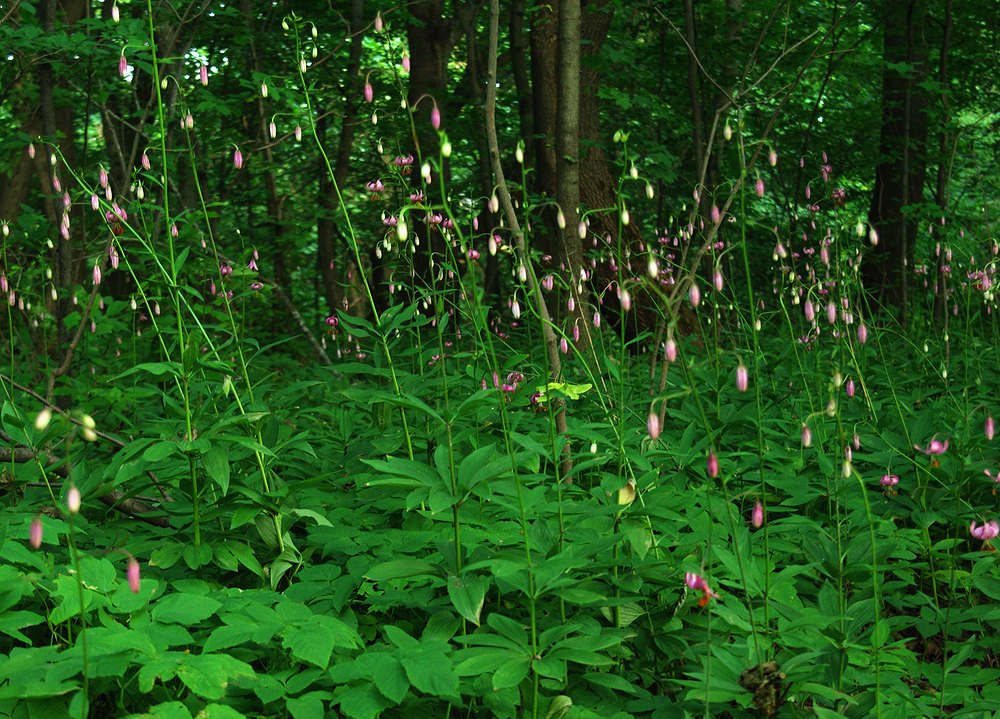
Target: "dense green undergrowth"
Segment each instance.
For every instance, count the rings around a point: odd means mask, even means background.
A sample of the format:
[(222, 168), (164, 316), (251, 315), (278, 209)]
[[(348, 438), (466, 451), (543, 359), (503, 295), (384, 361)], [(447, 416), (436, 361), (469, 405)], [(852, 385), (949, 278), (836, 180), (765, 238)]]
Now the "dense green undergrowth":
[[(0, 707), (13, 716), (78, 715), (86, 695), (93, 715), (322, 717), (429, 716), (760, 716), (781, 706), (778, 716), (988, 716), (998, 697), (997, 627), (1000, 574), (992, 547), (969, 536), (969, 523), (995, 517), (994, 449), (982, 429), (997, 383), (980, 360), (989, 345), (970, 331), (942, 379), (940, 339), (924, 351), (893, 331), (875, 329), (867, 345), (854, 344), (858, 388), (850, 399), (835, 375), (843, 343), (824, 338), (809, 347), (762, 334), (762, 349), (747, 394), (733, 385), (734, 362), (689, 337), (661, 395), (669, 399), (662, 432), (652, 440), (647, 430), (648, 366), (643, 355), (607, 367), (622, 379), (618, 398), (582, 384), (535, 403), (545, 372), (511, 341), (497, 372), (524, 374), (514, 392), (494, 388), (482, 357), (461, 347), (436, 362), (414, 341), (429, 329), (419, 315), (403, 312), (394, 341), (397, 395), (370, 325), (353, 320), (364, 357), (325, 368), (279, 366), (262, 354), (249, 365), (261, 379), (251, 388), (226, 378), (197, 353), (176, 364), (151, 361), (119, 374), (112, 360), (72, 386), (75, 407), (40, 431), (34, 425), (37, 402), (15, 389), (3, 406), (3, 430), (22, 445), (49, 452), (6, 466), (2, 556)], [(545, 408), (561, 394), (569, 407), (571, 482), (554, 481), (564, 452)], [(125, 517), (97, 500), (115, 489), (156, 507), (142, 517), (164, 520), (165, 527)], [(183, 413), (162, 387), (187, 380), (198, 438), (185, 441)], [(122, 445), (83, 442), (75, 417), (85, 410)], [(130, 592), (125, 572), (129, 554), (143, 567), (139, 592)], [(79, 515), (64, 511), (70, 481), (84, 496)], [(38, 517), (44, 530), (39, 550), (29, 548), (29, 525)], [(684, 581), (689, 572), (705, 577), (713, 597)], [(950, 443), (943, 454), (921, 454), (933, 437)], [(757, 500), (763, 501), (763, 523), (750, 520)], [(719, 458), (717, 478), (705, 462), (710, 452)], [(811, 429), (811, 446), (802, 446), (803, 423)], [(843, 445), (853, 444), (851, 464), (843, 463)], [(879, 483), (886, 474), (900, 477), (895, 487)], [(781, 335), (780, 316), (764, 319)]]

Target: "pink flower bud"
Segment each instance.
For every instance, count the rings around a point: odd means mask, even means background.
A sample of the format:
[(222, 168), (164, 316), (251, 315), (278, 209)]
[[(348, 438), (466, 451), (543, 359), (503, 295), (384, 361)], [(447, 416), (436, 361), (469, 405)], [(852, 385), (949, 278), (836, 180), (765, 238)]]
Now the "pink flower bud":
[(678, 348), (676, 342), (673, 338), (667, 338), (665, 345), (665, 357), (668, 362), (672, 362), (676, 361), (678, 354)]
[(810, 428), (807, 424), (803, 424), (801, 432), (801, 443), (803, 447), (807, 448), (811, 446), (812, 440), (812, 436)]
[(36, 515), (31, 521), (29, 533), (29, 544), (34, 549), (38, 549), (41, 545), (43, 537), (43, 525), (40, 517)]
[(763, 179), (758, 177), (755, 183), (755, 191), (758, 197), (761, 198), (763, 197), (765, 192), (765, 188)]
[(78, 513), (80, 509), (82, 501), (80, 491), (75, 485), (71, 485), (68, 489), (66, 499), (68, 511), (72, 514)]
[(383, 19), (379, 10), (376, 15), (374, 21), (374, 28), (376, 32), (380, 33), (383, 31), (384, 27)]
[(593, 316), (593, 326), (598, 330), (601, 326), (601, 317), (600, 312), (595, 312)]
[(436, 104), (432, 107), (430, 118), (433, 129), (438, 130), (440, 129), (441, 121), (441, 114), (439, 109)]
[(696, 283), (693, 281), (689, 290), (689, 300), (693, 308), (697, 308), (699, 306), (701, 298), (700, 289)]
[(995, 425), (994, 418), (988, 415), (984, 423), (984, 433), (987, 440), (991, 442), (994, 437), (995, 431)]
[(826, 308), (826, 315), (829, 323), (833, 325), (836, 321), (837, 315), (837, 311), (836, 306), (833, 302), (829, 302)]
[(855, 394), (855, 384), (853, 380), (849, 378), (845, 384), (845, 390), (847, 397), (852, 398)]
[(650, 411), (647, 420), (647, 431), (650, 439), (655, 440), (661, 435), (661, 427), (658, 413), (654, 411)]
[(713, 273), (713, 285), (717, 292), (722, 292), (724, 285), (724, 279), (721, 270), (717, 269)]
[(234, 152), (233, 157), (233, 162), (234, 166), (237, 170), (241, 170), (244, 163), (244, 159), (241, 151), (238, 147)]
[(865, 344), (868, 339), (868, 331), (866, 325), (862, 322), (858, 328), (857, 333), (857, 337), (860, 344)]
[(408, 73), (410, 70), (410, 60), (409, 56), (404, 54), (401, 59), (401, 65), (403, 70)]
[(768, 155), (768, 159), (769, 165), (773, 167), (776, 166), (778, 159), (777, 153), (772, 148)]
[(119, 58), (118, 65), (118, 71), (120, 76), (124, 78), (126, 74), (128, 67), (128, 63), (123, 53)]
[(560, 340), (560, 349), (563, 354), (568, 354), (569, 348), (568, 341), (566, 337), (562, 337)]
[(713, 224), (718, 224), (721, 219), (721, 214), (720, 210), (717, 205), (713, 204), (710, 211), (710, 217)]
[(714, 452), (710, 452), (708, 456), (706, 466), (708, 474), (710, 478), (716, 478), (719, 473), (719, 464), (717, 456)]
[(373, 102), (373, 97), (374, 97), (372, 85), (366, 81), (364, 87), (364, 96), (365, 102), (369, 103)]
[(199, 80), (203, 86), (207, 86), (209, 81), (208, 70), (207, 66), (203, 63), (199, 68)]
[(134, 557), (130, 557), (129, 560), (126, 573), (128, 585), (132, 593), (138, 593), (140, 589), (140, 567), (139, 563)]
[(149, 171), (151, 168), (151, 164), (150, 159), (147, 153), (143, 152), (141, 156), (141, 165), (143, 169)]
[(96, 286), (100, 284), (102, 276), (100, 265), (95, 264), (93, 268), (93, 284)]
[(764, 508), (759, 498), (754, 505), (751, 516), (751, 523), (753, 527), (758, 529), (762, 527), (764, 522)]
[(746, 392), (748, 389), (748, 382), (749, 380), (747, 368), (741, 361), (736, 370), (736, 386), (739, 392)]

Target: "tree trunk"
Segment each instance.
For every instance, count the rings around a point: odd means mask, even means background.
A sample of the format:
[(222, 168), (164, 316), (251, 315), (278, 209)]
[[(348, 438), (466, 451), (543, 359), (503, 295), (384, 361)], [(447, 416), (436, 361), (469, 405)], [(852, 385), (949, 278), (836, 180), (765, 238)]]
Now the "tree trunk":
[[(321, 161), (319, 169), (319, 201), (320, 211), (317, 223), (317, 262), (319, 275), (322, 280), (327, 312), (347, 309), (345, 302), (346, 295), (341, 285), (349, 279), (343, 273), (344, 267), (337, 266), (336, 245), (336, 226), (333, 218), (339, 207), (338, 188), (342, 191), (349, 167), (354, 138), (359, 122), (361, 109), (357, 100), (361, 83), (359, 75), (363, 42), (361, 30), (364, 20), (364, 0), (352, 0), (348, 33), (351, 38), (346, 81), (343, 88), (344, 106), (344, 118), (339, 137), (333, 171), (332, 182)], [(327, 133), (327, 122), (325, 116), (319, 119), (317, 129), (320, 139), (325, 140)]]
[(927, 133), (926, 98), (920, 85), (927, 77), (927, 49), (924, 42), (925, 1), (921, 0), (896, 1), (886, 0), (883, 7), (884, 56), (882, 118), (879, 159), (868, 219), (879, 235), (878, 245), (865, 258), (862, 276), (866, 289), (875, 295), (881, 303), (898, 306), (902, 322), (907, 320), (908, 267), (912, 262), (917, 225), (908, 208), (921, 200), (926, 174), (926, 141)]

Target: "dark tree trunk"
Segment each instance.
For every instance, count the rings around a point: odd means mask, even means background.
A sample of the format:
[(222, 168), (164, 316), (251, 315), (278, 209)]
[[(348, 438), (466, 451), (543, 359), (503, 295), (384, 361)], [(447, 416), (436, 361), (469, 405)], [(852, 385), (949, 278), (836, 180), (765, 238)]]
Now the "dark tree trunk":
[(865, 258), (862, 275), (865, 286), (881, 303), (899, 307), (902, 322), (907, 320), (908, 267), (912, 262), (917, 225), (908, 208), (921, 200), (926, 174), (926, 143), (927, 133), (926, 98), (920, 86), (927, 76), (927, 49), (924, 42), (925, 1), (921, 0), (896, 1), (886, 0), (883, 7), (884, 55), (882, 119), (879, 159), (868, 219), (878, 233), (878, 244)]
[[(358, 102), (360, 84), (360, 67), (363, 44), (361, 29), (364, 21), (364, 0), (352, 0), (348, 33), (351, 38), (346, 81), (343, 88), (344, 104), (344, 120), (341, 128), (334, 165), (332, 181), (321, 161), (319, 171), (319, 202), (320, 210), (317, 223), (317, 260), (318, 270), (322, 283), (327, 312), (347, 309), (346, 296), (343, 286), (348, 280), (344, 272), (347, 262), (342, 262), (344, 267), (339, 266), (336, 250), (336, 224), (334, 218), (339, 210), (338, 187), (342, 192), (350, 164), (350, 158), (361, 109)], [(327, 134), (326, 116), (319, 118), (317, 129), (321, 141), (325, 141)], [(364, 312), (364, 306), (356, 308)]]

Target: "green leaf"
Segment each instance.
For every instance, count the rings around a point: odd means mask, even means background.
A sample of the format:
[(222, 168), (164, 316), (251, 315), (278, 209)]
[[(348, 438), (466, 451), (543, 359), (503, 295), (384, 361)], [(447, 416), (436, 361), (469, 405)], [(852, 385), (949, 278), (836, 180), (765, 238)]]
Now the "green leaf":
[(177, 668), (177, 676), (194, 694), (209, 699), (222, 699), (231, 680), (241, 677), (252, 677), (256, 674), (251, 666), (228, 655), (211, 654), (185, 655), (184, 659)]
[(177, 542), (168, 541), (160, 543), (153, 551), (150, 556), (149, 565), (152, 567), (158, 567), (168, 569), (176, 564), (181, 557), (185, 548), (184, 544)]
[(519, 657), (509, 660), (497, 668), (492, 678), (492, 686), (494, 691), (498, 691), (505, 688), (518, 686), (526, 677), (530, 669), (531, 663), (529, 657)]
[(172, 701), (158, 704), (150, 708), (147, 713), (129, 715), (126, 719), (192, 719), (192, 715), (185, 705), (178, 701)]
[(396, 579), (423, 576), (440, 576), (439, 570), (435, 565), (423, 560), (410, 558), (385, 562), (371, 567), (363, 576), (373, 581), (386, 581)]
[(203, 651), (207, 653), (240, 645), (250, 641), (254, 635), (256, 627), (251, 624), (242, 622), (238, 624), (224, 625), (216, 628), (205, 641)]
[(410, 684), (403, 667), (397, 658), (386, 652), (368, 651), (358, 656), (355, 663), (357, 669), (367, 676), (371, 678), (380, 693), (397, 705), (401, 703), (406, 697)]
[(325, 710), (322, 698), (325, 693), (321, 692), (311, 692), (300, 697), (286, 699), (286, 706), (287, 709), (294, 719), (324, 719), (325, 715)]
[(181, 592), (167, 595), (156, 602), (152, 611), (152, 616), (155, 621), (166, 623), (173, 623), (185, 625), (193, 625), (205, 620), (215, 614), (223, 606), (217, 601), (208, 597)]
[(31, 644), (32, 641), (18, 630), (31, 626), (34, 626), (43, 622), (45, 618), (42, 616), (33, 612), (25, 611), (5, 611), (0, 614), (0, 632), (12, 637), (27, 644)]
[(460, 615), (477, 626), (480, 626), (480, 616), (484, 603), (486, 588), (486, 582), (480, 577), (476, 575), (470, 575), (463, 577), (449, 574), (447, 586), (448, 593), (453, 605)]
[(152, 363), (141, 363), (130, 368), (121, 373), (110, 380), (112, 383), (116, 381), (140, 372), (145, 372), (157, 377), (169, 374), (180, 377), (182, 373), (182, 368), (179, 362), (154, 362)]
[(283, 635), (283, 646), (290, 651), (295, 658), (323, 669), (327, 669), (334, 647), (351, 648), (361, 645), (361, 641), (355, 631), (341, 621), (329, 616), (315, 615), (306, 621), (288, 626)]
[(192, 569), (198, 569), (211, 563), (213, 553), (211, 545), (202, 543), (200, 546), (189, 545), (183, 549), (183, 557), (187, 565)]
[(337, 696), (342, 713), (351, 719), (377, 719), (382, 710), (392, 704), (380, 694), (372, 684), (367, 683), (362, 685), (348, 688)]
[(149, 446), (143, 453), (143, 460), (149, 463), (160, 461), (169, 457), (177, 450), (177, 443), (172, 441), (160, 441)]
[(230, 465), (227, 452), (219, 444), (214, 444), (209, 451), (202, 455), (202, 461), (207, 475), (219, 488), (223, 496), (227, 495), (230, 481)]
[(412, 685), (419, 691), (433, 696), (452, 697), (458, 694), (459, 679), (453, 668), (449, 657), (443, 652), (427, 646), (425, 641), (420, 646), (400, 651), (400, 660)]

